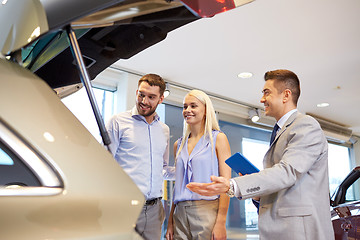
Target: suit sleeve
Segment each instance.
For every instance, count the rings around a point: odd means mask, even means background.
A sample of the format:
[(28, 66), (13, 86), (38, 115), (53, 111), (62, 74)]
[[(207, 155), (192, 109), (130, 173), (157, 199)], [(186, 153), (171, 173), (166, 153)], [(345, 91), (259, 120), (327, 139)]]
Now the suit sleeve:
[(268, 195), (291, 187), (300, 179), (302, 175), (308, 172), (313, 166), (327, 151), (327, 141), (318, 123), (313, 118), (305, 117), (293, 123), (291, 127), (279, 137), (278, 141), (271, 147), (263, 160), (268, 164), (263, 171), (245, 176), (234, 178), (239, 191), (242, 198), (250, 198), (256, 196)]

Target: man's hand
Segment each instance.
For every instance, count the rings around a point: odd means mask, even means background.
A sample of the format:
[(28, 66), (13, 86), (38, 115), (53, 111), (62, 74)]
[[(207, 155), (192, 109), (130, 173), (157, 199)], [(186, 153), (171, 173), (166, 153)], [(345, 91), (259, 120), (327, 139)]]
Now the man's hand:
[(201, 195), (207, 196), (220, 195), (218, 194), (226, 193), (230, 187), (230, 185), (229, 180), (223, 177), (221, 177), (211, 176), (211, 179), (212, 183), (198, 183), (194, 182), (187, 184), (187, 188), (192, 191)]

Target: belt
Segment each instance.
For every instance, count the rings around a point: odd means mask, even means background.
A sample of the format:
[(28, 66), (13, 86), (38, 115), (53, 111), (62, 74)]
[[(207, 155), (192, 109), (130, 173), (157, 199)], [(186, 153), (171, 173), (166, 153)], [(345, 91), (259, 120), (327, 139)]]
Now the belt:
[(158, 197), (160, 198), (155, 198), (147, 200), (146, 199), (145, 205), (154, 205), (159, 201), (161, 201), (162, 197)]

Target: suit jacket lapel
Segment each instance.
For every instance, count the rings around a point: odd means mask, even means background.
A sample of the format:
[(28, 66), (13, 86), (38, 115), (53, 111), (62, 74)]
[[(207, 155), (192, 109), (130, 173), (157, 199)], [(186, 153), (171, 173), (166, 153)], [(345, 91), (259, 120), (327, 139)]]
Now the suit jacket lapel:
[(268, 150), (264, 156), (263, 163), (264, 168), (266, 167), (273, 166), (274, 164), (273, 160), (270, 154), (272, 151), (273, 153), (273, 148), (274, 148), (278, 139), (287, 129), (301, 113), (300, 113), (297, 111), (291, 115), (285, 123), (284, 125), (279, 131), (275, 137), (274, 141), (273, 142), (270, 146)]
[(270, 147), (270, 148), (275, 144), (277, 140), (287, 129), (293, 122), (300, 113), (297, 111), (293, 113), (287, 120), (284, 125), (276, 135), (274, 140)]

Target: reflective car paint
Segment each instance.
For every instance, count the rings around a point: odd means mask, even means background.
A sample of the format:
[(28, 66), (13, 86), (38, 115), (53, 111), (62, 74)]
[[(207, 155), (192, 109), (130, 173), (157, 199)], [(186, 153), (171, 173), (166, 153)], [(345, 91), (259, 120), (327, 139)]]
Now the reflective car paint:
[[(63, 186), (58, 194), (39, 194), (36, 190), (24, 197), (22, 193), (31, 191), (27, 186), (11, 190), (6, 188), (0, 188), (0, 223), (1, 239), (90, 239), (97, 236), (104, 236), (100, 239), (129, 239), (133, 231), (133, 225), (142, 207), (145, 198), (132, 181), (116, 162), (108, 151), (102, 146), (97, 141), (62, 103), (53, 90), (43, 81), (35, 75), (14, 63), (0, 59), (0, 71), (2, 76), (0, 80), (0, 121), (10, 128), (17, 136), (46, 161), (60, 177), (63, 182)], [(43, 136), (46, 131), (53, 136), (53, 142)], [(46, 186), (39, 188), (34, 187), (30, 189), (45, 190)]]
[(360, 201), (346, 202), (345, 196), (347, 191), (349, 187), (353, 185), (359, 179), (360, 175), (360, 167), (357, 167), (352, 170), (339, 186), (331, 202), (332, 208), (331, 214), (334, 231), (336, 240), (351, 239), (356, 240), (360, 239)]

